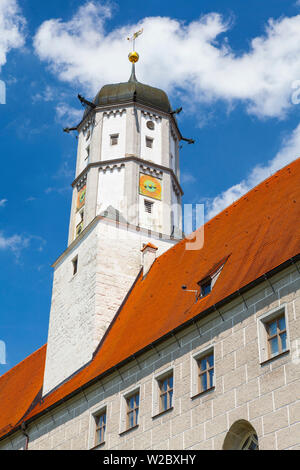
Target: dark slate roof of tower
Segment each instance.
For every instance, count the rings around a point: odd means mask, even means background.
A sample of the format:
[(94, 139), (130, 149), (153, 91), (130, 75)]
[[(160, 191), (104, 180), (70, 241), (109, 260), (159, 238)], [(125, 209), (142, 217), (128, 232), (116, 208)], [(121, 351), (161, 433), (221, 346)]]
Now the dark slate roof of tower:
[[(93, 101), (96, 106), (107, 106), (131, 102), (136, 102), (140, 104), (148, 106), (167, 113), (171, 112), (171, 106), (167, 95), (163, 90), (138, 82), (135, 73), (135, 67), (133, 63), (131, 75), (128, 82), (104, 85), (98, 93)], [(87, 113), (88, 109), (85, 114)]]

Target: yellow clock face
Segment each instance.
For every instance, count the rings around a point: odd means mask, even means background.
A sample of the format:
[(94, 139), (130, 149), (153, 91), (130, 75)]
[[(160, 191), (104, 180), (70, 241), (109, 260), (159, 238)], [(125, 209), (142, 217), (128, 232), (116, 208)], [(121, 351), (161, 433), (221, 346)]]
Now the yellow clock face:
[(85, 204), (86, 186), (85, 186), (79, 191), (77, 201), (77, 211), (81, 209), (84, 205)]
[(140, 175), (139, 191), (142, 195), (153, 198), (159, 200), (161, 200), (162, 194), (162, 189), (160, 180), (151, 176), (143, 174)]

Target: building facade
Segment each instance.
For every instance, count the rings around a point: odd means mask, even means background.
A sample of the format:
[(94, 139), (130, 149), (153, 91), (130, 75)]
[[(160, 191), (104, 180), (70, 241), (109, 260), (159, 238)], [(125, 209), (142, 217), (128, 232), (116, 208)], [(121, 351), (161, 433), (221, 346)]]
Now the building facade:
[[(71, 212), (68, 247), (55, 263), (48, 343), (0, 378), (0, 449), (112, 450), (163, 449), (217, 450), (228, 449), (300, 449), (300, 318), (299, 193), (300, 159), (281, 170), (206, 224), (187, 240), (183, 238), (179, 162), (179, 143), (182, 138), (167, 96), (160, 90), (138, 83), (134, 68), (128, 83), (104, 86), (92, 103), (88, 103), (82, 122), (78, 126), (78, 151)], [(204, 236), (203, 247), (196, 244), (200, 232)]]

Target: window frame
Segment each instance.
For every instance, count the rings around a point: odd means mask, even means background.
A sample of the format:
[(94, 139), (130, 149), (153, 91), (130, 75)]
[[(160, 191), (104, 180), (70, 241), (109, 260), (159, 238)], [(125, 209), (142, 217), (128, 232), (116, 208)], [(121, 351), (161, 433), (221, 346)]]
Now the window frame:
[[(284, 304), (267, 312), (262, 315), (258, 316), (257, 321), (258, 346), (259, 348), (259, 359), (260, 365), (270, 362), (283, 355), (289, 354), (290, 350), (289, 328), (289, 324), (287, 312), (287, 306), (288, 305)], [(284, 315), (285, 321), (286, 343), (286, 349), (272, 356), (270, 353), (267, 326), (274, 320), (279, 318)]]
[[(203, 395), (212, 392), (215, 388), (216, 379), (215, 368), (215, 352), (214, 343), (205, 348), (200, 350), (196, 352), (191, 355), (191, 393), (190, 398), (192, 399), (198, 397), (199, 395)], [(200, 375), (202, 375), (201, 370), (199, 365), (200, 361), (210, 356), (213, 355), (213, 366), (208, 369), (204, 371), (209, 378), (209, 371), (213, 370), (212, 386), (210, 386), (204, 390), (201, 385)]]
[[(140, 401), (140, 394), (139, 390), (138, 390), (126, 397), (126, 430), (129, 430), (136, 427), (138, 424), (139, 419)], [(134, 405), (132, 409), (131, 407), (131, 400), (134, 399)], [(131, 414), (133, 418), (133, 424), (131, 424)], [(138, 397), (138, 403), (136, 399), (136, 398)]]
[[(153, 419), (165, 413), (167, 413), (173, 410), (175, 401), (175, 386), (176, 388), (175, 375), (174, 367), (173, 365), (153, 375), (152, 384), (152, 417)], [(173, 378), (173, 382), (172, 405), (168, 408), (164, 410), (161, 405), (161, 384), (164, 380), (172, 375)]]
[[(90, 411), (89, 416), (89, 425), (88, 444), (88, 448), (91, 450), (96, 449), (105, 445), (106, 441), (105, 441), (107, 433), (108, 421), (108, 405), (107, 403), (103, 403), (100, 405), (98, 404), (93, 407)], [(96, 444), (96, 425), (97, 427), (96, 421), (97, 417), (103, 414), (104, 412), (106, 415), (106, 419), (105, 432), (104, 441), (101, 443)]]
[[(276, 356), (285, 352), (286, 348), (283, 350), (282, 346), (282, 342), (281, 335), (285, 333), (286, 336), (287, 334), (286, 321), (284, 313), (282, 313), (276, 317), (265, 324), (266, 328), (268, 345), (268, 355), (270, 359)], [(277, 354), (273, 354), (271, 350), (271, 341), (276, 338), (277, 338), (278, 348), (278, 352)], [(276, 321), (276, 333), (272, 335), (270, 332), (270, 327), (272, 323), (273, 325)], [(283, 317), (285, 325), (285, 328), (282, 330), (280, 330), (279, 323), (279, 319), (280, 321)]]
[[(208, 354), (206, 354), (197, 358), (198, 374), (198, 392), (199, 394), (204, 393), (210, 390), (214, 387), (214, 355), (213, 350), (212, 352), (208, 352)], [(201, 376), (206, 376), (206, 378), (207, 388), (204, 389), (201, 378), (203, 377)], [(206, 363), (206, 367), (203, 371), (201, 368), (201, 362), (204, 361), (204, 359)], [(211, 367), (209, 363), (209, 358), (212, 356), (213, 358), (213, 364)], [(213, 371), (212, 380), (212, 385), (209, 383), (211, 382), (210, 373), (211, 369)]]
[[(163, 413), (173, 408), (174, 386), (174, 379), (173, 368), (172, 371), (162, 377), (161, 376), (158, 380), (159, 394), (159, 413)], [(164, 398), (165, 394), (167, 397), (167, 405), (165, 409), (164, 405)], [(164, 392), (163, 387), (166, 380), (167, 382), (167, 388)], [(172, 378), (172, 387), (169, 386), (169, 379)], [(170, 396), (171, 393), (171, 398)]]
[[(119, 435), (129, 432), (139, 426), (140, 413), (141, 407), (141, 393), (140, 386), (135, 386), (129, 390), (124, 393), (121, 398), (120, 417)], [(137, 419), (134, 425), (129, 427), (128, 416), (128, 401), (129, 401), (131, 397), (135, 396), (139, 394), (138, 415)]]
[[(110, 145), (113, 146), (118, 145), (119, 143), (119, 138), (120, 134), (118, 133), (113, 133), (115, 134), (110, 134)], [(115, 142), (114, 140), (115, 138)]]
[[(95, 423), (94, 442), (95, 447), (105, 444), (105, 440), (107, 425), (107, 410), (105, 406), (99, 413), (94, 414)], [(99, 430), (103, 430), (103, 438), (102, 440), (98, 442), (97, 439), (97, 431)], [(102, 416), (106, 416), (105, 417), (104, 425), (100, 426), (98, 426), (97, 421), (99, 418), (99, 421)]]
[[(154, 139), (154, 138), (147, 136), (145, 136), (145, 144), (146, 148), (153, 149)], [(150, 145), (147, 144), (150, 143)]]

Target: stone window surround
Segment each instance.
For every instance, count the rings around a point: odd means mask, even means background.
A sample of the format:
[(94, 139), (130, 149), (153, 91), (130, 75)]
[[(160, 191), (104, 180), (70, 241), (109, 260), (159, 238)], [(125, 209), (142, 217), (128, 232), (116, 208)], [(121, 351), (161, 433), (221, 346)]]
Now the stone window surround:
[(161, 411), (160, 406), (160, 389), (159, 382), (169, 375), (173, 374), (173, 403), (174, 405), (175, 392), (175, 388), (176, 386), (175, 381), (174, 366), (170, 366), (165, 369), (153, 375), (152, 384), (152, 418), (154, 418), (159, 415), (167, 412), (173, 409), (173, 406), (167, 410)]
[(113, 133), (115, 134), (110, 134), (110, 145), (118, 145), (119, 143), (119, 133)]
[[(259, 353), (259, 361), (261, 365), (268, 361), (276, 360), (276, 358), (280, 356), (289, 352), (290, 348), (290, 344), (289, 325), (287, 311), (287, 305), (283, 304), (282, 306), (276, 307), (257, 318), (257, 330)], [(269, 356), (268, 343), (268, 337), (266, 327), (267, 322), (268, 323), (282, 314), (284, 314), (285, 318), (286, 330), (287, 335), (286, 346), (286, 351), (280, 353), (275, 356), (271, 357)]]
[(134, 394), (139, 393), (139, 416), (140, 418), (141, 396), (141, 386), (136, 384), (134, 386), (122, 393), (121, 398), (120, 415), (120, 419), (119, 434), (120, 435), (128, 431), (128, 432), (138, 427), (138, 424), (132, 428), (128, 428), (127, 425), (127, 399)]
[(100, 444), (96, 445), (95, 446), (96, 425), (96, 417), (104, 412), (106, 412), (106, 433), (107, 431), (107, 426), (108, 422), (107, 417), (108, 406), (107, 403), (104, 403), (99, 406), (99, 404), (94, 406), (90, 411), (89, 416), (89, 424), (88, 445), (88, 449), (92, 449), (96, 447), (104, 445), (104, 442)]
[(146, 147), (152, 149), (153, 149), (154, 138), (147, 136), (145, 137)]
[(214, 366), (213, 387), (206, 390), (202, 392), (199, 391), (199, 377), (198, 379), (199, 373), (199, 367), (198, 363), (199, 359), (208, 355), (211, 353), (215, 356), (214, 351), (214, 344), (212, 344), (207, 346), (203, 349), (201, 349), (191, 355), (191, 383), (190, 388), (191, 392), (190, 398), (192, 399), (200, 394), (210, 393), (209, 392), (214, 389), (216, 381), (215, 372), (215, 368)]

